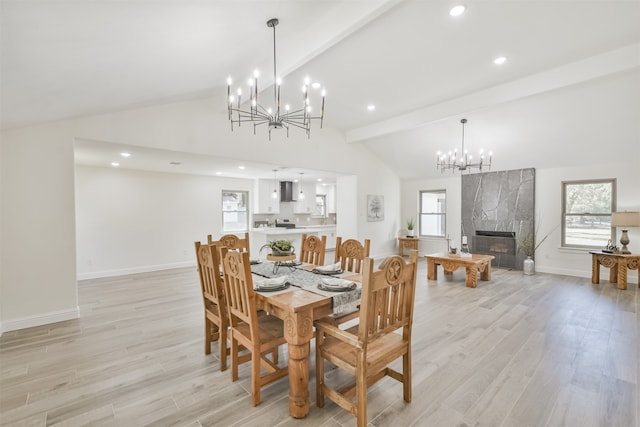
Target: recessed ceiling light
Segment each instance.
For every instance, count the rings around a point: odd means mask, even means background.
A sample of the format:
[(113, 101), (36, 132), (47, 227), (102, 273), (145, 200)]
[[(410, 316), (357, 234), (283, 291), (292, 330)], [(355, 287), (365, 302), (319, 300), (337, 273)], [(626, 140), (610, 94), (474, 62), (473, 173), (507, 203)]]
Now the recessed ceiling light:
[(318, 178), (317, 181), (318, 182), (322, 182), (322, 178)]
[(214, 173), (217, 175), (222, 175), (222, 172), (218, 171)]
[(464, 5), (457, 5), (450, 9), (450, 10), (449, 14), (452, 16), (458, 16), (462, 14), (466, 10), (466, 6)]
[(501, 56), (493, 60), (493, 63), (497, 65), (499, 65), (504, 64), (507, 60), (507, 58), (505, 56)]
[(131, 153), (126, 152), (122, 152), (119, 154), (123, 157), (130, 157), (131, 155)]
[(367, 110), (370, 111), (374, 111), (376, 107), (374, 106), (376, 105), (371, 104), (367, 106)]
[(315, 89), (319, 89), (321, 86), (322, 85), (318, 82), (313, 82), (311, 86)]
[(112, 162), (111, 164), (113, 167), (117, 167), (120, 166), (120, 163), (116, 162)]
[(237, 167), (240, 169), (243, 170), (245, 169), (245, 166), (241, 165)]

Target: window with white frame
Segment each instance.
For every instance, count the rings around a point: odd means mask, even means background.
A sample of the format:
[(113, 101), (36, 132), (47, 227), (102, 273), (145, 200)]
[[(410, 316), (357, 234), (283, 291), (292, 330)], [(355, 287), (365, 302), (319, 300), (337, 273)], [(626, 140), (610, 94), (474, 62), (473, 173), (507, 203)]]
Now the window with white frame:
[(562, 247), (588, 248), (604, 248), (610, 239), (615, 242), (615, 238), (611, 223), (611, 213), (615, 211), (616, 189), (616, 179), (606, 179), (604, 180), (568, 181), (562, 183), (562, 202), (563, 207), (562, 216)]
[(419, 236), (434, 237), (445, 237), (446, 231), (446, 190), (425, 190), (420, 192), (420, 201)]
[(222, 190), (222, 213), (223, 225), (222, 229), (223, 233), (230, 232), (244, 232), (248, 231), (249, 216), (248, 209), (249, 191), (238, 191)]

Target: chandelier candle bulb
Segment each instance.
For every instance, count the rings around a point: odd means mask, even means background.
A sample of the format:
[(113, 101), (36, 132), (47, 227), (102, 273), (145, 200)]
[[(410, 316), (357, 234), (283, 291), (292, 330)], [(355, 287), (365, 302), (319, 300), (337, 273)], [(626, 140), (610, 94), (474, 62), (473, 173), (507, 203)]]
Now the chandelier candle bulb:
[(457, 170), (462, 172), (466, 170), (470, 172), (472, 168), (477, 168), (482, 171), (483, 166), (487, 165), (490, 170), (491, 166), (491, 159), (492, 153), (489, 153), (489, 160), (488, 164), (484, 162), (484, 151), (480, 150), (480, 158), (475, 164), (473, 161), (473, 157), (468, 154), (468, 150), (465, 149), (464, 142), (464, 126), (468, 119), (461, 119), (460, 123), (462, 124), (462, 146), (460, 159), (457, 156), (457, 148), (453, 152), (449, 151), (449, 156), (441, 155), (440, 151), (437, 152), (437, 167), (442, 173), (446, 170), (451, 169), (453, 173)]

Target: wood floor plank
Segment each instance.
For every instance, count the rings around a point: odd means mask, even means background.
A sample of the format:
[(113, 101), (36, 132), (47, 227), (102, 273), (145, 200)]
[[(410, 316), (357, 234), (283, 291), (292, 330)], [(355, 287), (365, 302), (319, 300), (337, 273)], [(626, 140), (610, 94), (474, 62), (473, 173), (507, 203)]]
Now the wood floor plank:
[[(380, 427), (419, 426), (638, 426), (640, 349), (637, 286), (623, 291), (604, 280), (594, 286), (589, 279), (545, 274), (525, 276), (519, 271), (494, 269), (491, 282), (479, 282), (477, 289), (466, 288), (464, 271), (440, 276), (437, 281), (426, 281), (426, 263), (419, 261), (412, 345), (413, 365), (413, 403), (403, 402), (401, 384), (387, 377), (369, 389), (369, 424)], [(115, 426), (161, 425), (206, 426), (256, 425), (344, 427), (354, 425), (356, 418), (329, 401), (322, 409), (315, 406), (314, 359), (310, 364), (310, 414), (303, 422), (288, 417), (288, 378), (262, 389), (262, 404), (251, 406), (249, 364), (240, 366), (240, 380), (231, 383), (229, 371), (219, 372), (216, 342), (208, 356), (202, 350), (202, 303), (196, 269), (188, 268), (81, 281), (78, 288), (81, 319), (5, 333), (0, 338), (0, 426), (86, 425)], [(327, 366), (327, 380), (348, 383), (352, 378), (334, 367)], [(286, 362), (285, 350), (279, 356)]]

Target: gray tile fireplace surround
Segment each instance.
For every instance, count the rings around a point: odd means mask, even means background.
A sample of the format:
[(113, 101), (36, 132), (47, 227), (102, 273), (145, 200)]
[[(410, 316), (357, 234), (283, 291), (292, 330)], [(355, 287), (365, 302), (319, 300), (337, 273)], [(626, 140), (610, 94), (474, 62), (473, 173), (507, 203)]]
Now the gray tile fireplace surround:
[[(462, 235), (468, 236), (471, 252), (498, 255), (492, 264), (496, 267), (522, 270), (523, 262), (526, 257), (521, 251), (517, 250), (516, 240), (530, 233), (533, 234), (535, 229), (535, 168), (462, 175)], [(503, 236), (496, 236), (491, 238), (503, 237), (503, 241), (495, 245), (487, 244), (487, 236), (476, 237), (476, 231), (483, 232), (503, 232)], [(506, 236), (515, 233), (512, 239)]]

